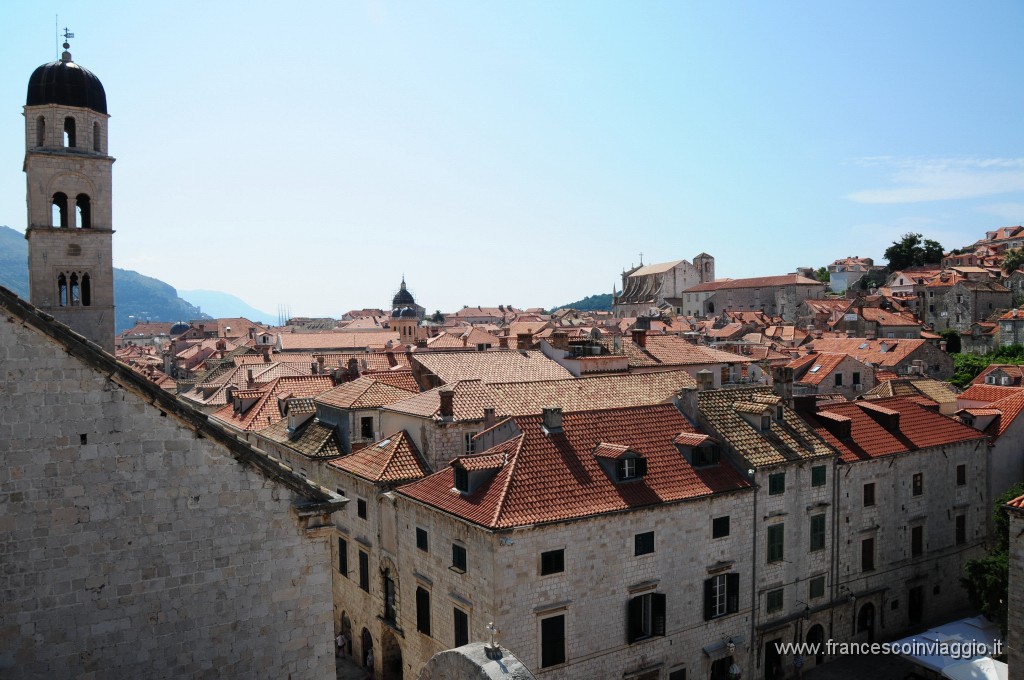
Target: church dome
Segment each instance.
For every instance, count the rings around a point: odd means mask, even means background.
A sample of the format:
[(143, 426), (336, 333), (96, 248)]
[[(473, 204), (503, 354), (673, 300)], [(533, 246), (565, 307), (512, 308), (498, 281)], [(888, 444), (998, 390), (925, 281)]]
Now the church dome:
[(416, 310), (410, 307), (406, 307), (401, 310), (401, 314), (400, 314), (402, 318), (416, 318), (417, 314)]
[(39, 66), (30, 77), (26, 101), (26, 106), (36, 106), (50, 104), (86, 108), (105, 115), (107, 111), (105, 91), (98, 77), (88, 70), (71, 61), (71, 54), (65, 50), (60, 60)]
[(395, 295), (392, 302), (392, 307), (397, 309), (398, 308), (410, 306), (415, 304), (415, 301), (412, 295), (407, 289), (406, 284), (403, 277), (399, 291)]

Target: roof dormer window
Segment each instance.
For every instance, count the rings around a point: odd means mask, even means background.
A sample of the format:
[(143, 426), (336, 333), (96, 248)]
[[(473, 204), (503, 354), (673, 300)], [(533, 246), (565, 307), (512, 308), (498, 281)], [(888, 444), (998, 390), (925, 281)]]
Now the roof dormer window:
[(647, 473), (647, 461), (637, 452), (626, 446), (606, 443), (601, 442), (595, 447), (593, 454), (604, 471), (616, 482), (630, 482), (643, 478)]
[(455, 489), (463, 493), (469, 493), (469, 475), (467, 470), (461, 467), (454, 467), (454, 485)]
[(643, 477), (647, 472), (647, 460), (637, 457), (620, 458), (616, 463), (616, 468), (617, 480), (621, 482), (631, 481)]

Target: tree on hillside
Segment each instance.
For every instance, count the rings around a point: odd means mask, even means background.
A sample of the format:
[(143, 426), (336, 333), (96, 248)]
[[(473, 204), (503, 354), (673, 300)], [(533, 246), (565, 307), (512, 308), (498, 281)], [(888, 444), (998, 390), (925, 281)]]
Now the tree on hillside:
[(822, 266), (815, 271), (814, 274), (815, 279), (823, 283), (830, 283), (830, 273), (826, 267)]
[(961, 579), (961, 584), (967, 592), (970, 602), (991, 620), (998, 623), (1005, 636), (1008, 620), (1008, 599), (1009, 521), (1006, 504), (1024, 494), (1024, 483), (1019, 483), (997, 498), (993, 510), (993, 526), (992, 545), (988, 555), (968, 561), (964, 567), (964, 575)]
[(910, 267), (941, 263), (943, 255), (943, 247), (937, 242), (930, 239), (923, 239), (920, 233), (908, 233), (903, 235), (900, 241), (896, 241), (884, 252), (884, 256), (888, 262), (890, 270), (898, 270)]
[(1024, 249), (1018, 248), (1008, 250), (1005, 254), (1002, 265), (1002, 269), (1006, 275), (1011, 275), (1024, 264)]

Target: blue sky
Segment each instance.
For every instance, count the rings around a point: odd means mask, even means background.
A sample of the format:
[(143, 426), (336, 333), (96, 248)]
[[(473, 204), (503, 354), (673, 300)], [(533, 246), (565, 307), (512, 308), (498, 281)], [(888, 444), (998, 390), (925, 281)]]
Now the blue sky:
[(713, 254), (719, 278), (778, 274), (852, 255), (876, 257), (904, 232), (920, 232), (950, 249), (971, 243), (988, 230), (1024, 221), (1024, 141), (1020, 2), (351, 2), (12, 2), (4, 4), (0, 51), (0, 224), (25, 229), (22, 109), (28, 77), (37, 65), (55, 59), (54, 14), (74, 32), (74, 60), (99, 75), (107, 91), (114, 172), (115, 265), (160, 278), (179, 288), (228, 291), (273, 314), (281, 303), (298, 315), (338, 315), (351, 308), (387, 305), (403, 273), (419, 302), (431, 310), (476, 305), (548, 306), (611, 290), (622, 269), (643, 259), (649, 263)]

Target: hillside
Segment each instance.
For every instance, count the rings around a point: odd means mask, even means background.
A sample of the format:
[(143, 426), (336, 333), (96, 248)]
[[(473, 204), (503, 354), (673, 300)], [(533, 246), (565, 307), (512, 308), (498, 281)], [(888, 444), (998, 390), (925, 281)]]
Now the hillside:
[(201, 290), (180, 290), (178, 294), (197, 306), (205, 313), (214, 318), (232, 318), (243, 317), (259, 323), (275, 325), (277, 321), (273, 315), (255, 308), (236, 296), (219, 291)]
[[(173, 287), (157, 279), (132, 271), (114, 268), (115, 310), (115, 332), (120, 332), (133, 326), (137, 320), (170, 321), (211, 318), (189, 302), (179, 297)], [(24, 299), (28, 298), (27, 242), (22, 233), (4, 226), (0, 226), (0, 285), (11, 290)]]
[(612, 294), (599, 294), (589, 296), (581, 300), (566, 304), (556, 306), (552, 309), (572, 308), (581, 311), (611, 311), (612, 307)]

